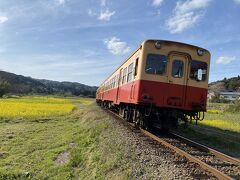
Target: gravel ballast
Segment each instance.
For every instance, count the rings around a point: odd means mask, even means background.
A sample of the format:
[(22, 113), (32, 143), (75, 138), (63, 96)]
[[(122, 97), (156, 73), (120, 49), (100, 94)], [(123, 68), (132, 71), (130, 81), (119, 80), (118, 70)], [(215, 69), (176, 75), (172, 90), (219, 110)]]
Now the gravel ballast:
[[(126, 164), (131, 170), (130, 178), (139, 179), (201, 179), (216, 179), (211, 174), (202, 169), (196, 164), (188, 161), (183, 157), (178, 155), (168, 148), (158, 143), (151, 140), (150, 138), (146, 137), (137, 130), (130, 127), (120, 120), (116, 119), (110, 115), (109, 116), (112, 121), (112, 128), (115, 128), (114, 132), (117, 137), (117, 142), (122, 144), (121, 148), (124, 148), (124, 151), (127, 155), (128, 159)], [(103, 109), (102, 112), (107, 114)]]

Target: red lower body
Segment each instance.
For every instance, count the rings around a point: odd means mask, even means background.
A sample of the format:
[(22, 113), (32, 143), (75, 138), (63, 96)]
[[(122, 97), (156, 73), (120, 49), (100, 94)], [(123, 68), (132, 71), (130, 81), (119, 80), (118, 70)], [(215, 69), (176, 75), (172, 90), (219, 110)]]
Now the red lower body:
[(134, 81), (114, 89), (103, 92), (98, 93), (96, 98), (97, 100), (114, 102), (112, 103), (117, 104), (124, 103), (131, 104), (152, 104), (158, 107), (167, 108), (174, 108), (189, 111), (206, 111), (207, 89), (173, 84), (152, 81), (138, 80), (139, 81)]

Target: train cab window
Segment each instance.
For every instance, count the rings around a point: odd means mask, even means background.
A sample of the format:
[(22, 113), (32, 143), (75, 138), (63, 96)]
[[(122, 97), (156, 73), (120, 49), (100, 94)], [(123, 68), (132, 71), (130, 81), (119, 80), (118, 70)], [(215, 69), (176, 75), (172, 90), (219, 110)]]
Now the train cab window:
[[(200, 81), (204, 81), (206, 80), (207, 76), (207, 67), (208, 67), (207, 63), (199, 61), (193, 60), (192, 59), (190, 73), (190, 78), (193, 79)], [(198, 78), (198, 72), (199, 70), (203, 70), (201, 71), (202, 73), (202, 79), (200, 80)]]
[(180, 60), (174, 60), (172, 64), (172, 76), (176, 78), (181, 78), (183, 75), (184, 66), (184, 62)]
[(128, 67), (128, 71), (127, 82), (130, 82), (132, 80), (133, 70), (133, 63), (131, 63)]
[(151, 74), (157, 74), (161, 75), (165, 74), (166, 70), (167, 61), (167, 57), (163, 55), (155, 54), (148, 54), (147, 59), (145, 70), (146, 73)]
[(126, 81), (127, 72), (127, 68), (125, 68), (123, 72), (122, 84), (124, 84)]

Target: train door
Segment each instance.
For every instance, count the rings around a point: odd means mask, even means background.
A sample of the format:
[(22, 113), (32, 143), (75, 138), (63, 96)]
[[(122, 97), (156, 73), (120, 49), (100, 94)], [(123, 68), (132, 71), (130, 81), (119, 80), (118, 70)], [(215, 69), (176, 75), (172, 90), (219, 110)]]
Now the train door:
[(117, 90), (116, 101), (118, 104), (118, 102), (120, 98), (120, 86), (122, 78), (122, 73), (123, 69), (120, 69), (120, 72), (118, 78), (118, 83), (117, 81), (118, 85), (117, 83)]
[(167, 93), (166, 104), (169, 106), (181, 107), (184, 106), (186, 93), (187, 75), (188, 62), (189, 60), (187, 55), (183, 54), (172, 53), (169, 57), (168, 72), (168, 91), (165, 93)]

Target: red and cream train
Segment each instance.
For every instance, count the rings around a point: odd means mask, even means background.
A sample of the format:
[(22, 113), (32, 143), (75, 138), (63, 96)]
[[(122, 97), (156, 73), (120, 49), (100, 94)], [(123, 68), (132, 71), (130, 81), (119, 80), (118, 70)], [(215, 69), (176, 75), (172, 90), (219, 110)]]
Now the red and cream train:
[(151, 125), (156, 124), (160, 127), (167, 128), (177, 124), (179, 119), (186, 121), (187, 118), (200, 119), (200, 112), (205, 112), (206, 110), (208, 83), (210, 60), (210, 54), (208, 50), (192, 45), (176, 42), (161, 40), (146, 40), (141, 44), (137, 50), (114, 71), (101, 85), (98, 89), (96, 95), (96, 100), (98, 104), (107, 108), (115, 109), (118, 113), (128, 121), (132, 121), (137, 125), (147, 128)]

